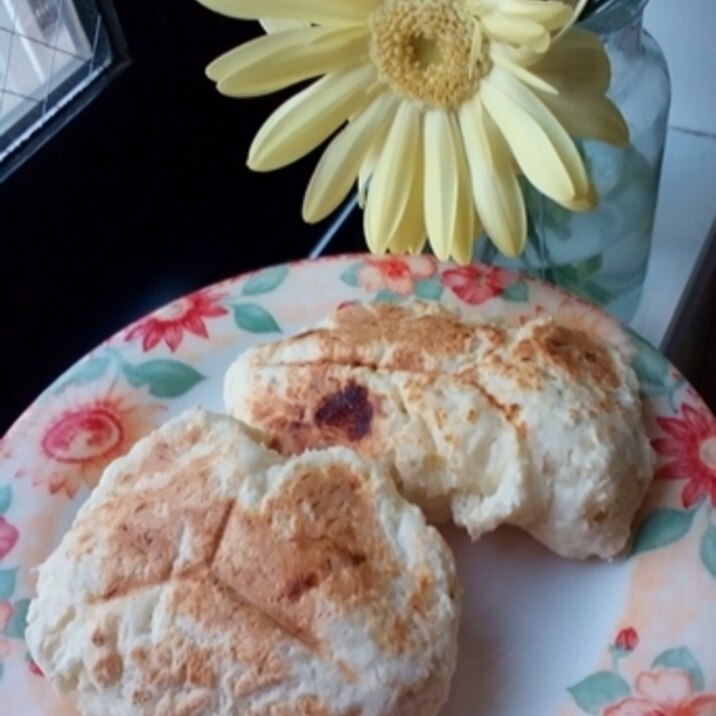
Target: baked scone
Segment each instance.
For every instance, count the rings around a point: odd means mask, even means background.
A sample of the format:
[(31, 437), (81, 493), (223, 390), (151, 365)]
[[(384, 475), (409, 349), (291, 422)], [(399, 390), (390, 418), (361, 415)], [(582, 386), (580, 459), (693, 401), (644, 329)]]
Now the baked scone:
[(504, 338), (500, 330), (492, 326), (469, 326), (433, 304), (415, 303), (408, 308), (386, 304), (349, 306), (333, 314), (323, 325), (294, 337), (253, 348), (241, 355), (229, 369), (224, 382), (226, 411), (256, 428), (273, 448), (285, 454), (300, 454), (304, 449), (342, 445), (358, 450), (362, 455), (381, 462), (392, 474), (404, 496), (421, 507), (432, 522), (442, 522), (453, 516), (476, 537), (511, 519), (530, 518), (539, 505), (530, 493), (528, 454), (508, 408), (494, 402), (476, 381), (459, 374), (475, 364), (476, 357), (491, 355)]
[(561, 325), (548, 318), (540, 318), (506, 334), (506, 340), (499, 348), (477, 364), (475, 370), (476, 379), (496, 402), (514, 406), (512, 416), (526, 443), (531, 465), (532, 486), (539, 494), (540, 509), (530, 518), (516, 520), (518, 524), (559, 555), (576, 558), (595, 556), (611, 558), (624, 548), (630, 537), (632, 521), (645, 496), (653, 476), (654, 457), (644, 428), (638, 382), (634, 371), (618, 350), (587, 334)]
[(445, 701), (456, 658), (459, 597), (453, 557), (437, 530), (427, 525), (419, 509), (406, 502), (377, 467), (342, 447), (310, 452), (288, 460), (257, 444), (242, 425), (230, 418), (194, 408), (159, 429), (110, 466), (58, 548), (39, 569), (38, 595), (30, 607), (26, 641), (34, 659), (59, 692), (76, 692), (83, 716), (434, 716)]
[(389, 466), (402, 493), (422, 507), (432, 520), (450, 515), (475, 538), (503, 523), (521, 526), (561, 556), (583, 558), (594, 555), (609, 559), (623, 549), (629, 537), (631, 521), (644, 496), (652, 474), (653, 458), (643, 425), (636, 375), (617, 350), (582, 332), (561, 326), (548, 318), (535, 319), (522, 327), (472, 322), (434, 304), (414, 302), (397, 305), (353, 305), (338, 310), (312, 330), (244, 352), (227, 371), (224, 389), (226, 411), (259, 430), (271, 446), (289, 455), (315, 446), (346, 445)]

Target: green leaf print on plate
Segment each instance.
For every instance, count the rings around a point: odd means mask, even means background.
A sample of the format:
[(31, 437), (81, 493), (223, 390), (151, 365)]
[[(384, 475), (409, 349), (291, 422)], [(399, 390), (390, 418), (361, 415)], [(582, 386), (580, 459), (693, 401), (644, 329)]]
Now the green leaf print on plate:
[(712, 577), (716, 579), (716, 527), (713, 525), (709, 525), (701, 540), (700, 549), (700, 556), (704, 565)]
[(11, 617), (2, 634), (11, 639), (24, 639), (24, 636), (27, 623), (27, 614), (30, 602), (30, 598), (26, 598), (15, 601), (12, 606), (13, 612)]
[(55, 388), (56, 392), (60, 392), (69, 385), (74, 384), (87, 384), (93, 382), (103, 376), (109, 367), (111, 360), (108, 355), (101, 355), (92, 357), (80, 362), (63, 377), (57, 384)]
[(636, 355), (632, 362), (632, 366), (637, 374), (642, 391), (647, 395), (651, 396), (668, 395), (672, 394), (684, 383), (684, 379), (677, 376), (672, 378), (669, 363), (659, 352), (640, 336), (632, 333), (631, 339), (637, 349)]
[(673, 669), (679, 669), (689, 674), (692, 686), (696, 691), (704, 690), (705, 684), (704, 672), (688, 648), (674, 648), (664, 652), (654, 659), (651, 667), (663, 667)]
[(615, 672), (603, 671), (591, 675), (568, 690), (579, 707), (584, 711), (591, 714), (600, 714), (605, 707), (631, 694), (631, 690), (627, 682)]
[(385, 303), (396, 304), (401, 302), (406, 299), (403, 297), (398, 295), (388, 290), (383, 289), (378, 292), (373, 298), (373, 302), (378, 303)]
[(349, 286), (356, 288), (359, 287), (358, 271), (362, 265), (362, 262), (356, 262), (343, 271), (340, 276), (341, 281)]
[(241, 291), (242, 295), (249, 296), (259, 295), (269, 293), (273, 291), (284, 282), (289, 270), (286, 264), (262, 270), (248, 278)]
[(122, 363), (122, 371), (130, 385), (137, 388), (147, 386), (151, 395), (160, 398), (176, 398), (185, 394), (206, 378), (191, 366), (182, 362), (166, 359), (155, 359), (138, 364)]
[(441, 285), (439, 277), (433, 277), (431, 278), (423, 279), (416, 281), (414, 288), (414, 296), (423, 300), (440, 300), (444, 290), (442, 285)]
[(501, 292), (500, 297), (504, 300), (511, 303), (523, 303), (528, 301), (529, 297), (529, 287), (525, 281), (518, 281), (513, 283), (507, 287)]
[(272, 315), (267, 310), (256, 304), (242, 304), (233, 306), (234, 318), (236, 325), (241, 329), (250, 333), (280, 333), (281, 329)]
[(635, 653), (640, 641), (638, 633), (632, 626), (620, 630), (609, 649), (612, 659), (612, 669), (594, 674), (568, 690), (581, 710), (601, 716), (607, 713), (623, 716), (711, 716), (716, 705), (716, 694), (700, 694), (706, 687), (705, 672), (689, 649), (683, 646), (662, 651), (652, 662), (648, 670), (631, 671), (634, 685), (633, 693), (620, 672), (620, 661), (628, 659)]
[(17, 568), (11, 569), (0, 570), (0, 601), (7, 601), (14, 593), (16, 585)]
[(632, 549), (632, 555), (638, 554), (671, 545), (685, 536), (691, 528), (696, 510), (680, 510), (668, 508), (655, 510), (648, 514), (638, 529)]
[(11, 487), (8, 485), (0, 488), (0, 515), (4, 515), (8, 511), (10, 506), (12, 502), (12, 496)]

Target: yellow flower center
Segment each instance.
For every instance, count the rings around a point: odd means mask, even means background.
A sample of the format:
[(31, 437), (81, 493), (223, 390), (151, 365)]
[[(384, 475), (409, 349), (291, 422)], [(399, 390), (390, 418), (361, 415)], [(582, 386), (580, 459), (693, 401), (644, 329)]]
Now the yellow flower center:
[(432, 108), (456, 108), (477, 91), (480, 80), (490, 69), (487, 40), (476, 17), (468, 11), (464, 0), (385, 0), (369, 19), (371, 57), (378, 70), (380, 78), (389, 85), (398, 96), (415, 101)]

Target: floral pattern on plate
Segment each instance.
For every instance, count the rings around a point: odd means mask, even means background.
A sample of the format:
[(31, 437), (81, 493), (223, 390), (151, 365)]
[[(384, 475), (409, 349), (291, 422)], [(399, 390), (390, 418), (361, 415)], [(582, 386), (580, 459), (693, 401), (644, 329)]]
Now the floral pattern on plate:
[(183, 341), (185, 331), (201, 338), (208, 339), (207, 320), (223, 316), (228, 310), (219, 304), (223, 294), (210, 290), (198, 291), (171, 303), (137, 322), (126, 331), (125, 338), (127, 342), (140, 337), (143, 350), (146, 352), (150, 351), (163, 341), (173, 353)]
[(621, 673), (622, 660), (630, 657), (640, 642), (635, 628), (629, 627), (620, 631), (609, 649), (611, 657), (611, 668), (594, 673), (569, 689), (572, 698), (583, 713), (605, 716), (713, 716), (716, 712), (716, 693), (704, 693), (705, 678), (703, 670), (688, 648), (674, 648), (665, 650), (654, 658), (648, 670), (640, 672), (629, 682)]
[[(226, 281), (169, 304), (104, 342), (47, 388), (0, 442), (0, 703), (4, 712), (35, 716), (75, 714), (72, 705), (57, 700), (30, 659), (23, 641), (26, 610), (34, 589), (33, 569), (56, 546), (106, 465), (159, 424), (195, 402), (220, 410), (222, 375), (238, 353), (252, 345), (305, 329), (340, 305), (360, 301), (432, 300), (473, 319), (496, 318), (514, 325), (547, 314), (612, 343), (633, 363), (644, 395), (647, 428), (660, 461), (654, 483), (636, 524), (636, 536), (630, 553), (611, 564), (574, 565), (542, 553), (532, 542), (507, 532), (473, 546), (457, 535), (467, 599), (461, 641), (461, 658), (451, 700), (440, 716), (466, 716), (479, 707), (482, 716), (523, 716), (525, 710), (573, 716), (588, 713), (610, 716), (708, 716), (716, 715), (716, 609), (716, 420), (681, 376), (652, 346), (585, 302), (532, 279), (481, 264), (464, 267), (439, 263), (429, 256), (383, 257), (353, 255), (272, 267)], [(503, 549), (511, 549), (511, 559), (528, 552), (531, 558), (515, 567), (517, 580), (557, 578), (559, 599), (566, 600), (546, 632), (540, 632), (543, 602), (529, 602), (530, 621), (512, 610), (510, 589), (495, 596), (498, 613), (482, 614), (483, 596), (494, 579), (478, 579), (487, 552), (494, 550), (495, 569), (508, 569)], [(593, 621), (591, 610), (603, 609), (599, 637), (578, 637), (574, 627)], [(573, 604), (569, 590), (598, 574), (600, 579)], [(563, 624), (573, 609), (588, 610), (567, 629)], [(533, 557), (539, 561), (532, 578), (524, 573)], [(510, 704), (524, 691), (525, 705), (518, 709)], [(494, 686), (495, 672), (506, 678), (501, 690)], [(543, 696), (532, 696), (547, 682)], [(496, 624), (503, 631), (489, 637)], [(505, 585), (514, 578), (505, 570)]]
[(658, 416), (655, 421), (662, 435), (652, 440), (652, 445), (657, 455), (662, 456), (662, 463), (655, 473), (655, 480), (673, 481), (677, 485), (683, 484), (678, 495), (678, 504), (665, 507), (660, 506), (647, 513), (637, 532), (633, 547), (634, 554), (667, 547), (687, 536), (701, 514), (705, 517), (699, 544), (699, 558), (706, 569), (716, 581), (716, 420), (704, 405), (684, 403), (680, 406), (676, 417)]
[(3, 566), (12, 552), (19, 538), (19, 531), (16, 526), (9, 522), (4, 515), (9, 511), (12, 504), (13, 495), (11, 486), (7, 485), (0, 488), (0, 679), (4, 672), (4, 660), (8, 658), (12, 651), (12, 640), (23, 640), (26, 616), (30, 600), (26, 597), (17, 599), (17, 576), (18, 568), (7, 568)]
[(43, 402), (43, 409), (30, 412), (23, 425), (25, 440), (15, 450), (16, 466), (13, 477), (29, 479), (34, 485), (44, 485), (50, 494), (64, 493), (69, 498), (74, 497), (81, 485), (93, 489), (105, 467), (114, 459), (123, 454), (141, 437), (157, 425), (156, 416), (163, 409), (161, 405), (142, 401), (129, 386), (118, 386), (116, 382), (99, 381), (93, 384), (70, 383)]

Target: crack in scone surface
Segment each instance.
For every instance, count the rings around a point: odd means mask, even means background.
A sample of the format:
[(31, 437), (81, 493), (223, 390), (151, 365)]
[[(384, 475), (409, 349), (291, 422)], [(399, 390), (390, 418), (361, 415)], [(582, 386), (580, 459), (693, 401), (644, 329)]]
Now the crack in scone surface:
[[(168, 610), (177, 625), (188, 619), (213, 631), (234, 629), (248, 645), (235, 647), (229, 656), (245, 664), (254, 676), (241, 688), (252, 689), (269, 678), (257, 672), (258, 664), (272, 662), (270, 681), (287, 672), (288, 665), (277, 666), (270, 650), (288, 638), (332, 665), (351, 683), (359, 676), (324, 643), (314, 629), (316, 620), (334, 613), (363, 610), (371, 637), (396, 653), (407, 647), (412, 625), (381, 621), (381, 589), (400, 573), (376, 521), (363, 480), (338, 463), (320, 471), (309, 470), (290, 476), (277, 491), (269, 493), (255, 509), (246, 509), (230, 498), (205, 498), (213, 492), (209, 471), (190, 461), (182, 466), (183, 480), (171, 479), (158, 487), (134, 492), (125, 488), (98, 505), (78, 521), (72, 538), (82, 558), (96, 561), (95, 582), (85, 600), (98, 608), (160, 586), (159, 609)], [(175, 676), (160, 676), (161, 667), (155, 669), (157, 677), (179, 685), (193, 659), (181, 628), (176, 628), (178, 662), (162, 666)], [(163, 662), (156, 645), (134, 654), (134, 658)], [(414, 598), (423, 607), (429, 584)]]

